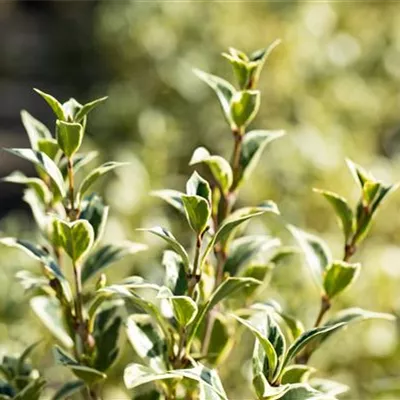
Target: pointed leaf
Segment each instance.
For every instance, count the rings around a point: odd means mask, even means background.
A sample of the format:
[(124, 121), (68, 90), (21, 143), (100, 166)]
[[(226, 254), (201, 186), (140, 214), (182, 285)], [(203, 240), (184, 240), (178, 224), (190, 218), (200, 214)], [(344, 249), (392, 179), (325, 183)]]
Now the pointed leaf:
[(185, 267), (180, 256), (173, 251), (167, 250), (163, 252), (162, 264), (165, 269), (165, 275), (164, 282), (165, 286), (171, 290), (174, 295), (182, 295), (186, 293), (188, 285), (185, 271)]
[(56, 186), (60, 194), (64, 197), (65, 195), (64, 181), (60, 171), (55, 163), (44, 153), (30, 149), (4, 149), (11, 153), (27, 160), (35, 164), (44, 172), (49, 176)]
[(41, 91), (37, 89), (33, 90), (42, 96), (52, 109), (58, 119), (66, 121), (66, 116), (62, 106), (60, 102), (52, 96)]
[(282, 384), (304, 383), (308, 382), (310, 375), (315, 372), (315, 368), (310, 367), (306, 365), (293, 365), (286, 367), (282, 374), (281, 383)]
[(44, 153), (50, 157), (53, 161), (58, 155), (60, 150), (59, 146), (57, 142), (58, 141), (53, 138), (49, 138), (51, 139), (39, 139), (37, 142), (37, 150)]
[(230, 102), (232, 97), (236, 90), (230, 83), (223, 79), (219, 77), (209, 74), (197, 69), (194, 69), (194, 73), (203, 81), (211, 87), (216, 93), (221, 105), (223, 111), (226, 118), (229, 123), (231, 123), (230, 108)]
[(127, 388), (132, 389), (146, 383), (162, 380), (173, 379), (180, 379), (185, 378), (194, 380), (207, 386), (222, 398), (220, 399), (227, 400), (226, 394), (220, 390), (222, 389), (216, 385), (214, 380), (214, 376), (210, 370), (200, 364), (193, 368), (187, 369), (179, 369), (160, 373), (156, 373), (149, 368), (138, 364), (131, 364), (124, 370), (124, 381)]
[(270, 142), (283, 136), (285, 132), (281, 131), (254, 130), (247, 133), (244, 136), (241, 149), (239, 165), (240, 165), (239, 175), (235, 186), (239, 186), (241, 182), (247, 179), (256, 165), (264, 149)]
[(60, 148), (67, 157), (70, 158), (78, 151), (82, 143), (83, 138), (84, 134), (84, 129), (82, 125), (77, 123), (73, 123), (57, 120), (56, 123), (56, 136), (58, 144)]
[(82, 283), (84, 283), (98, 273), (103, 270), (111, 264), (121, 259), (127, 255), (136, 253), (147, 249), (146, 245), (140, 243), (128, 242), (124, 242), (117, 245), (113, 244), (109, 244), (102, 246), (89, 255), (82, 266), (82, 276), (81, 274)]
[(46, 126), (26, 111), (22, 109), (21, 116), (22, 122), (27, 132), (32, 149), (39, 150), (37, 144), (40, 139), (52, 139), (51, 133)]
[(99, 105), (106, 101), (108, 97), (107, 96), (95, 100), (86, 104), (77, 112), (75, 116), (75, 120), (76, 122), (80, 122), (86, 115)]
[(78, 199), (82, 198), (89, 188), (95, 183), (97, 179), (101, 177), (108, 172), (118, 167), (123, 166), (128, 164), (129, 163), (113, 162), (108, 162), (106, 163), (105, 163), (99, 167), (91, 171), (92, 172), (88, 175), (86, 177), (81, 184), (78, 191)]
[(187, 182), (186, 187), (186, 194), (189, 196), (198, 196), (204, 198), (208, 204), (211, 204), (211, 192), (209, 183), (203, 178), (195, 171), (193, 173)]
[(335, 193), (318, 189), (314, 189), (314, 191), (324, 196), (333, 207), (338, 218), (340, 222), (341, 227), (345, 237), (345, 241), (348, 242), (352, 237), (354, 233), (355, 229), (355, 221), (352, 209), (350, 207), (345, 199)]
[(349, 286), (357, 277), (361, 268), (361, 264), (350, 264), (346, 262), (340, 261), (335, 261), (330, 264), (325, 272), (323, 283), (324, 288), (325, 292), (328, 296), (331, 299), (339, 294)]
[(322, 288), (324, 274), (328, 266), (330, 265), (332, 258), (330, 251), (326, 243), (319, 238), (291, 225), (288, 228), (298, 243), (303, 252), (306, 264), (312, 274), (316, 283)]
[(224, 193), (228, 192), (232, 184), (233, 180), (233, 175), (231, 167), (229, 163), (222, 157), (214, 155), (215, 156), (210, 155), (207, 149), (203, 147), (198, 147), (193, 154), (191, 159), (189, 165), (194, 165), (200, 163), (204, 163), (208, 166), (216, 181)]
[(73, 348), (74, 343), (67, 331), (64, 325), (61, 309), (61, 306), (57, 300), (46, 296), (38, 296), (31, 299), (30, 302), (31, 307), (35, 313), (39, 318), (44, 325), (65, 347), (69, 348)]
[(188, 255), (186, 251), (183, 247), (168, 230), (160, 227), (155, 227), (147, 229), (139, 229), (137, 230), (149, 232), (158, 236), (166, 241), (171, 247), (174, 251), (180, 255), (185, 266), (185, 269), (188, 273), (190, 263)]
[(160, 190), (152, 191), (150, 194), (153, 196), (158, 197), (166, 202), (182, 213), (185, 214), (185, 209), (183, 204), (182, 197), (183, 193), (175, 190), (166, 189), (164, 190)]

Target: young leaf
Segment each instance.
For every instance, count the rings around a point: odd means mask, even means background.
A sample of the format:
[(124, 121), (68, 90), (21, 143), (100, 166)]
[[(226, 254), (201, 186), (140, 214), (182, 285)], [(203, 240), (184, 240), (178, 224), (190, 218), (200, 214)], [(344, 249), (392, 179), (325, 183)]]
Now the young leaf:
[(95, 100), (86, 104), (79, 109), (74, 118), (76, 122), (80, 122), (85, 116), (95, 108), (106, 101), (108, 97), (107, 96)]
[(128, 242), (124, 242), (118, 245), (108, 244), (103, 246), (99, 248), (91, 254), (88, 257), (85, 261), (82, 266), (82, 273), (81, 275), (82, 283), (84, 283), (89, 279), (99, 272), (103, 270), (111, 264), (121, 259), (129, 254), (134, 254), (138, 252), (143, 251), (147, 249), (146, 245), (140, 243)]
[(63, 274), (58, 265), (51, 255), (47, 251), (41, 247), (34, 244), (28, 241), (7, 237), (9, 238), (1, 238), (0, 243), (7, 246), (12, 247), (18, 248), (24, 251), (28, 255), (32, 258), (41, 262), (48, 271), (53, 275), (61, 280), (65, 279)]
[(52, 135), (46, 126), (36, 119), (30, 114), (26, 111), (22, 109), (21, 116), (22, 122), (27, 132), (31, 146), (35, 150), (39, 150), (37, 144), (40, 139), (52, 139)]
[(242, 267), (246, 266), (255, 256), (278, 247), (281, 243), (279, 239), (274, 239), (268, 236), (257, 236), (254, 235), (250, 236), (245, 236), (235, 240), (231, 244), (229, 253), (226, 261), (224, 265), (224, 271), (229, 273), (230, 277), (236, 275)]
[(234, 73), (240, 89), (246, 89), (248, 88), (250, 72), (249, 67), (249, 62), (248, 58), (244, 53), (232, 48), (229, 49), (230, 54), (222, 53), (222, 55), (231, 63)]
[(239, 91), (234, 94), (231, 99), (230, 107), (231, 119), (234, 123), (236, 127), (244, 128), (245, 127), (252, 122), (258, 111), (260, 104), (260, 92), (253, 90), (246, 90), (244, 91)]
[(355, 221), (353, 212), (346, 200), (342, 197), (332, 192), (316, 189), (314, 191), (324, 196), (333, 207), (338, 218), (342, 229), (344, 234), (346, 243), (351, 239), (355, 231)]
[(267, 335), (266, 335), (249, 322), (233, 314), (232, 315), (234, 318), (248, 329), (255, 337), (259, 342), (263, 349), (267, 358), (267, 365), (268, 363), (267, 371), (264, 371), (265, 375), (267, 375), (268, 380), (272, 380), (276, 369), (278, 364), (278, 357), (275, 349), (273, 345), (270, 341)]
[(153, 191), (150, 193), (151, 195), (159, 198), (165, 201), (176, 209), (180, 212), (184, 214), (185, 214), (185, 210), (182, 198), (183, 193), (175, 190), (166, 189), (164, 190), (159, 190)]
[(26, 185), (34, 190), (34, 191), (43, 204), (46, 205), (51, 201), (52, 195), (48, 187), (41, 179), (37, 178), (33, 178), (27, 177), (22, 173), (15, 171), (6, 177), (2, 178), (2, 181), (7, 182)]
[(321, 239), (291, 225), (288, 228), (298, 243), (303, 252), (307, 267), (309, 268), (317, 284), (322, 288), (324, 274), (328, 266), (330, 265), (332, 258), (329, 248)]
[(217, 394), (224, 400), (228, 400), (225, 394), (218, 385), (215, 384), (214, 375), (209, 369), (199, 364), (196, 367), (188, 369), (179, 369), (165, 372), (157, 373), (151, 369), (142, 365), (136, 364), (129, 364), (124, 372), (124, 381), (127, 388), (132, 389), (146, 383), (162, 380), (175, 379), (180, 379), (184, 378), (196, 381), (207, 386)]
[(211, 87), (215, 92), (220, 102), (223, 112), (228, 122), (231, 124), (230, 105), (231, 100), (236, 90), (230, 83), (223, 79), (219, 77), (209, 74), (197, 69), (193, 69), (194, 73), (203, 81)]
[(251, 278), (233, 278), (233, 277), (225, 280), (214, 292), (209, 299), (205, 304), (199, 311), (189, 333), (187, 342), (189, 347), (196, 334), (203, 320), (209, 311), (217, 304), (228, 297), (233, 295), (245, 287), (253, 286), (261, 284), (261, 282)]
[(65, 328), (61, 311), (61, 307), (59, 303), (56, 299), (45, 296), (37, 296), (30, 299), (30, 304), (32, 309), (39, 318), (44, 325), (54, 336), (58, 340), (67, 348), (73, 348), (74, 344), (72, 339), (67, 332), (66, 328)]
[(78, 111), (82, 108), (82, 104), (79, 103), (76, 99), (72, 98), (69, 99), (69, 100), (62, 104), (62, 106), (66, 120), (71, 121), (75, 121), (75, 116)]
[(103, 200), (100, 196), (93, 192), (91, 195), (84, 198), (81, 204), (81, 211), (79, 219), (88, 221), (92, 227), (94, 232), (94, 236), (93, 249), (101, 239), (104, 231), (108, 216), (109, 207), (105, 205)]
[(308, 382), (310, 375), (316, 371), (315, 368), (305, 365), (293, 365), (286, 367), (282, 374), (281, 380), (281, 384), (285, 384), (304, 383)]
[(52, 400), (65, 400), (71, 398), (70, 396), (74, 395), (76, 393), (81, 391), (85, 386), (85, 385), (84, 381), (80, 380), (75, 380), (73, 381), (69, 381), (62, 385), (60, 389), (58, 389), (51, 399)]
[(64, 181), (61, 173), (56, 164), (44, 153), (30, 149), (13, 149), (4, 149), (11, 153), (27, 160), (35, 164), (44, 172), (49, 176), (56, 186), (61, 196), (65, 197), (65, 192)]
[(165, 298), (169, 300), (172, 306), (173, 310), (174, 316), (180, 326), (185, 327), (192, 323), (197, 314), (198, 310), (197, 304), (195, 303), (193, 299), (187, 296), (174, 296), (168, 288), (164, 288), (165, 290), (161, 289), (157, 297), (160, 298)]
[(205, 163), (209, 168), (215, 180), (225, 194), (229, 191), (233, 181), (233, 175), (231, 167), (229, 163), (222, 157), (216, 155), (212, 156), (205, 147), (198, 147), (194, 152), (190, 161), (189, 165), (194, 165), (200, 163)]
[(79, 378), (83, 380), (86, 384), (90, 385), (94, 383), (105, 379), (107, 376), (102, 372), (84, 365), (79, 364), (75, 359), (59, 347), (56, 344), (53, 348), (53, 353), (55, 360), (56, 364), (62, 365), (67, 367), (71, 369), (74, 374)]
[(282, 131), (279, 131), (253, 130), (245, 134), (242, 144), (239, 163), (240, 166), (238, 179), (235, 186), (239, 186), (243, 181), (247, 179), (256, 165), (264, 149), (270, 142), (283, 136), (286, 132)]
[(147, 229), (137, 229), (140, 231), (144, 231), (149, 232), (158, 236), (165, 240), (171, 247), (174, 251), (180, 255), (184, 264), (186, 270), (188, 273), (190, 264), (189, 257), (186, 251), (183, 246), (179, 243), (171, 233), (165, 229), (160, 227), (154, 227)]
[(72, 222), (66, 222), (55, 218), (53, 221), (54, 234), (56, 243), (66, 251), (66, 252), (75, 263), (77, 262), (86, 255), (93, 245), (94, 237), (93, 229), (89, 222), (85, 220), (79, 220)]
[(134, 314), (129, 317), (126, 323), (126, 329), (128, 338), (133, 348), (140, 357), (147, 362), (153, 371), (158, 372), (166, 371), (167, 365), (165, 358), (166, 345), (164, 341), (159, 335), (157, 331), (149, 321), (146, 315)]
[(73, 123), (57, 120), (56, 123), (56, 136), (58, 144), (60, 148), (67, 157), (70, 158), (78, 151), (82, 143), (83, 138), (84, 134), (84, 129), (82, 125), (77, 123)]
[(182, 199), (185, 209), (187, 219), (191, 227), (197, 235), (201, 235), (206, 229), (208, 225), (209, 220), (211, 216), (211, 210), (210, 205), (203, 197), (196, 195), (188, 196), (190, 195), (183, 195)]
[(113, 162), (108, 162), (106, 163), (105, 163), (99, 167), (91, 171), (88, 176), (84, 179), (79, 188), (78, 193), (78, 199), (81, 199), (90, 187), (94, 184), (96, 180), (108, 172), (118, 167), (123, 166), (128, 164), (129, 163)]
[(204, 252), (201, 257), (200, 265), (203, 265), (208, 255), (215, 245), (219, 243), (226, 243), (237, 227), (248, 220), (254, 217), (259, 216), (267, 212), (271, 212), (279, 215), (279, 211), (275, 203), (271, 202), (267, 202), (261, 206), (257, 207), (247, 207), (239, 209), (234, 212), (227, 218), (225, 220), (208, 244)]
[(37, 89), (33, 90), (42, 96), (52, 109), (58, 119), (65, 121), (66, 120), (66, 116), (63, 108), (60, 102), (52, 96), (41, 91)]
[(173, 251), (167, 250), (163, 252), (162, 264), (165, 269), (165, 275), (164, 282), (165, 286), (171, 290), (173, 294), (178, 296), (186, 293), (187, 289), (187, 282), (185, 270), (185, 267), (180, 256)]
[(359, 185), (362, 190), (364, 186), (364, 184), (368, 181), (374, 181), (374, 180), (371, 174), (370, 174), (360, 166), (355, 163), (349, 159), (346, 159), (346, 162), (349, 169), (354, 179)]
[(360, 264), (350, 264), (346, 262), (340, 261), (335, 261), (330, 264), (325, 272), (324, 277), (323, 284), (325, 292), (328, 296), (331, 299), (336, 296), (348, 287), (356, 278), (359, 273), (361, 266)]
[(201, 197), (206, 200), (208, 204), (211, 204), (211, 192), (209, 183), (203, 178), (195, 171), (193, 173), (187, 182), (186, 187), (186, 194), (189, 196), (197, 196)]

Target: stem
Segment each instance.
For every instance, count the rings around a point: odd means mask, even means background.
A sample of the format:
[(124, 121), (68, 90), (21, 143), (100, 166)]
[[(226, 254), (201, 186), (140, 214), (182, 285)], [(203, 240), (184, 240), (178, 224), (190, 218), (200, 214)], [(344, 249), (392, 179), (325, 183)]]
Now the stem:
[(195, 288), (199, 280), (198, 272), (199, 268), (200, 252), (202, 242), (202, 238), (199, 234), (196, 239), (196, 245), (194, 258), (193, 265), (193, 270), (189, 277), (188, 288), (188, 295), (193, 298)]
[(73, 166), (73, 162), (72, 158), (68, 158), (67, 163), (68, 176), (69, 186), (70, 205), (71, 209), (71, 215), (74, 215), (74, 208), (75, 210), (74, 203), (74, 177)]

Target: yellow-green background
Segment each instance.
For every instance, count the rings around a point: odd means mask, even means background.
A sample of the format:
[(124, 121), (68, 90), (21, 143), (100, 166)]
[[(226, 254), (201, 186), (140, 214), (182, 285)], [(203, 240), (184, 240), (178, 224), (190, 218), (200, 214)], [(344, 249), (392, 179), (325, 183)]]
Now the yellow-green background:
[[(341, 257), (342, 238), (329, 205), (311, 189), (317, 187), (335, 191), (355, 202), (359, 192), (345, 164), (346, 156), (371, 170), (376, 177), (388, 182), (400, 181), (400, 7), (398, 2), (253, 2), (249, 1), (223, 2), (150, 2), (99, 1), (95, 2), (50, 2), (50, 16), (37, 23), (47, 35), (60, 35), (60, 45), (55, 44), (53, 62), (44, 63), (39, 80), (32, 76), (28, 83), (47, 91), (53, 89), (62, 100), (75, 95), (82, 102), (107, 94), (109, 101), (90, 116), (85, 149), (99, 149), (102, 160), (130, 161), (130, 165), (106, 179), (98, 187), (112, 208), (104, 241), (114, 242), (126, 239), (149, 242), (152, 251), (113, 266), (108, 273), (111, 281), (133, 273), (144, 273), (148, 278), (160, 280), (161, 242), (135, 232), (135, 228), (160, 224), (170, 228), (185, 245), (191, 245), (190, 231), (176, 213), (148, 196), (149, 190), (163, 188), (182, 189), (191, 170), (187, 165), (193, 150), (201, 144), (213, 152), (229, 157), (232, 141), (215, 96), (190, 70), (195, 66), (232, 80), (230, 66), (219, 54), (231, 46), (248, 52), (265, 46), (278, 37), (283, 42), (271, 55), (261, 76), (262, 105), (252, 128), (285, 129), (288, 134), (268, 147), (251, 179), (240, 192), (239, 204), (248, 205), (271, 199), (277, 202), (282, 214), (282, 219), (264, 218), (249, 226), (256, 232), (266, 230), (278, 235), (288, 244), (293, 243), (283, 226), (289, 222), (321, 236), (327, 240), (336, 256)], [(328, 342), (310, 361), (321, 370), (318, 376), (331, 376), (351, 386), (351, 392), (343, 398), (354, 400), (392, 400), (400, 398), (400, 332), (396, 323), (374, 321), (350, 327)], [(357, 306), (377, 311), (400, 312), (400, 192), (392, 195), (382, 208), (368, 238), (355, 258), (363, 263), (361, 276), (352, 289), (341, 296), (334, 308)], [(30, 312), (27, 298), (13, 276), (20, 268), (38, 269), (20, 252), (0, 250), (0, 353), (17, 352), (44, 334), (44, 329)], [(276, 298), (284, 308), (300, 317), (310, 327), (318, 309), (320, 294), (298, 258), (289, 264), (280, 266), (264, 298)], [(224, 383), (232, 400), (249, 400), (246, 363), (251, 354), (252, 337), (245, 335), (221, 369)], [(10, 40), (17, 30), (26, 30), (17, 1), (0, 3), (0, 19), (18, 24), (0, 40), (5, 47), (3, 67), (0, 71), (2, 82), (15, 75), (9, 57), (16, 57), (15, 66), (29, 73), (30, 64)], [(0, 226), (3, 235), (35, 236), (30, 216), (26, 209), (8, 207)], [(123, 366), (135, 357), (126, 345), (119, 363), (106, 389), (106, 400), (133, 398), (123, 387), (121, 374)], [(33, 357), (38, 367), (44, 368), (53, 388), (68, 375), (64, 369), (52, 366), (49, 339)], [(52, 124), (50, 111), (29, 91), (26, 79), (20, 95), (23, 108), (35, 103), (35, 115)], [(5, 117), (0, 120), (2, 145), (25, 145), (20, 125), (10, 127)], [(28, 167), (2, 154), (2, 170)], [(2, 185), (3, 198), (12, 189), (8, 185)], [(8, 101), (5, 91), (0, 95), (2, 104)], [(39, 58), (41, 46), (36, 43)]]

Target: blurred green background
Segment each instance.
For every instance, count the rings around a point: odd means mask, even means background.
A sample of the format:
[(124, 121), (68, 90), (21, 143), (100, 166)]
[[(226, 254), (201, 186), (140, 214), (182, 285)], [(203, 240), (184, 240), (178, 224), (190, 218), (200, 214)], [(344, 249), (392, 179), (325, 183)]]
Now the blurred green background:
[[(18, 116), (23, 107), (53, 128), (51, 111), (31, 89), (37, 87), (63, 100), (74, 97), (83, 102), (105, 95), (109, 96), (107, 103), (90, 116), (85, 148), (100, 150), (99, 160), (130, 161), (130, 165), (102, 182), (98, 188), (112, 207), (105, 240), (113, 242), (126, 239), (149, 242), (152, 250), (115, 266), (109, 273), (110, 281), (135, 273), (142, 273), (153, 279), (160, 279), (162, 243), (135, 232), (135, 228), (154, 225), (170, 227), (179, 239), (190, 246), (189, 230), (177, 214), (148, 195), (149, 190), (163, 188), (182, 189), (191, 170), (187, 164), (195, 147), (203, 144), (212, 152), (229, 157), (232, 141), (215, 96), (191, 71), (193, 66), (232, 79), (231, 67), (219, 54), (230, 46), (249, 52), (267, 45), (278, 37), (283, 41), (270, 57), (261, 77), (262, 106), (253, 127), (268, 129), (286, 129), (287, 135), (267, 148), (251, 180), (242, 189), (238, 204), (251, 205), (270, 198), (278, 203), (282, 216), (281, 220), (264, 218), (250, 225), (249, 230), (266, 231), (279, 235), (287, 245), (293, 243), (283, 226), (288, 222), (321, 236), (328, 241), (338, 258), (341, 254), (342, 238), (329, 205), (311, 189), (315, 187), (333, 190), (356, 202), (358, 192), (345, 163), (346, 156), (369, 169), (380, 179), (390, 182), (400, 181), (400, 8), (397, 2), (243, 2), (33, 1), (0, 1), (0, 47), (2, 54), (0, 66), (0, 147), (21, 147), (29, 145)], [(394, 400), (400, 398), (400, 334), (398, 325), (385, 322), (374, 321), (351, 327), (330, 340), (312, 359), (310, 363), (321, 368), (320, 376), (332, 376), (351, 386), (351, 392), (343, 398), (354, 400)], [(400, 313), (400, 193), (395, 193), (380, 212), (368, 238), (355, 258), (363, 263), (362, 273), (354, 288), (341, 296), (335, 307), (358, 306), (373, 310)], [(44, 330), (29, 310), (29, 301), (14, 278), (14, 273), (30, 262), (23, 254), (0, 248), (0, 353), (14, 353), (43, 335)], [(278, 268), (264, 299), (276, 298), (286, 309), (300, 317), (310, 327), (318, 310), (319, 293), (298, 257)], [(20, 188), (1, 183), (1, 233), (28, 238), (35, 235), (31, 216), (22, 201)], [(220, 370), (231, 400), (247, 400), (247, 361), (251, 355), (252, 338), (246, 335)], [(129, 399), (133, 396), (123, 389), (121, 370), (135, 356), (126, 344), (118, 366), (104, 391), (106, 400)], [(66, 371), (52, 366), (49, 337), (34, 360), (39, 368), (45, 368), (51, 388), (58, 386)], [(0, 167), (2, 177), (17, 168), (32, 173), (28, 165), (1, 152)]]

